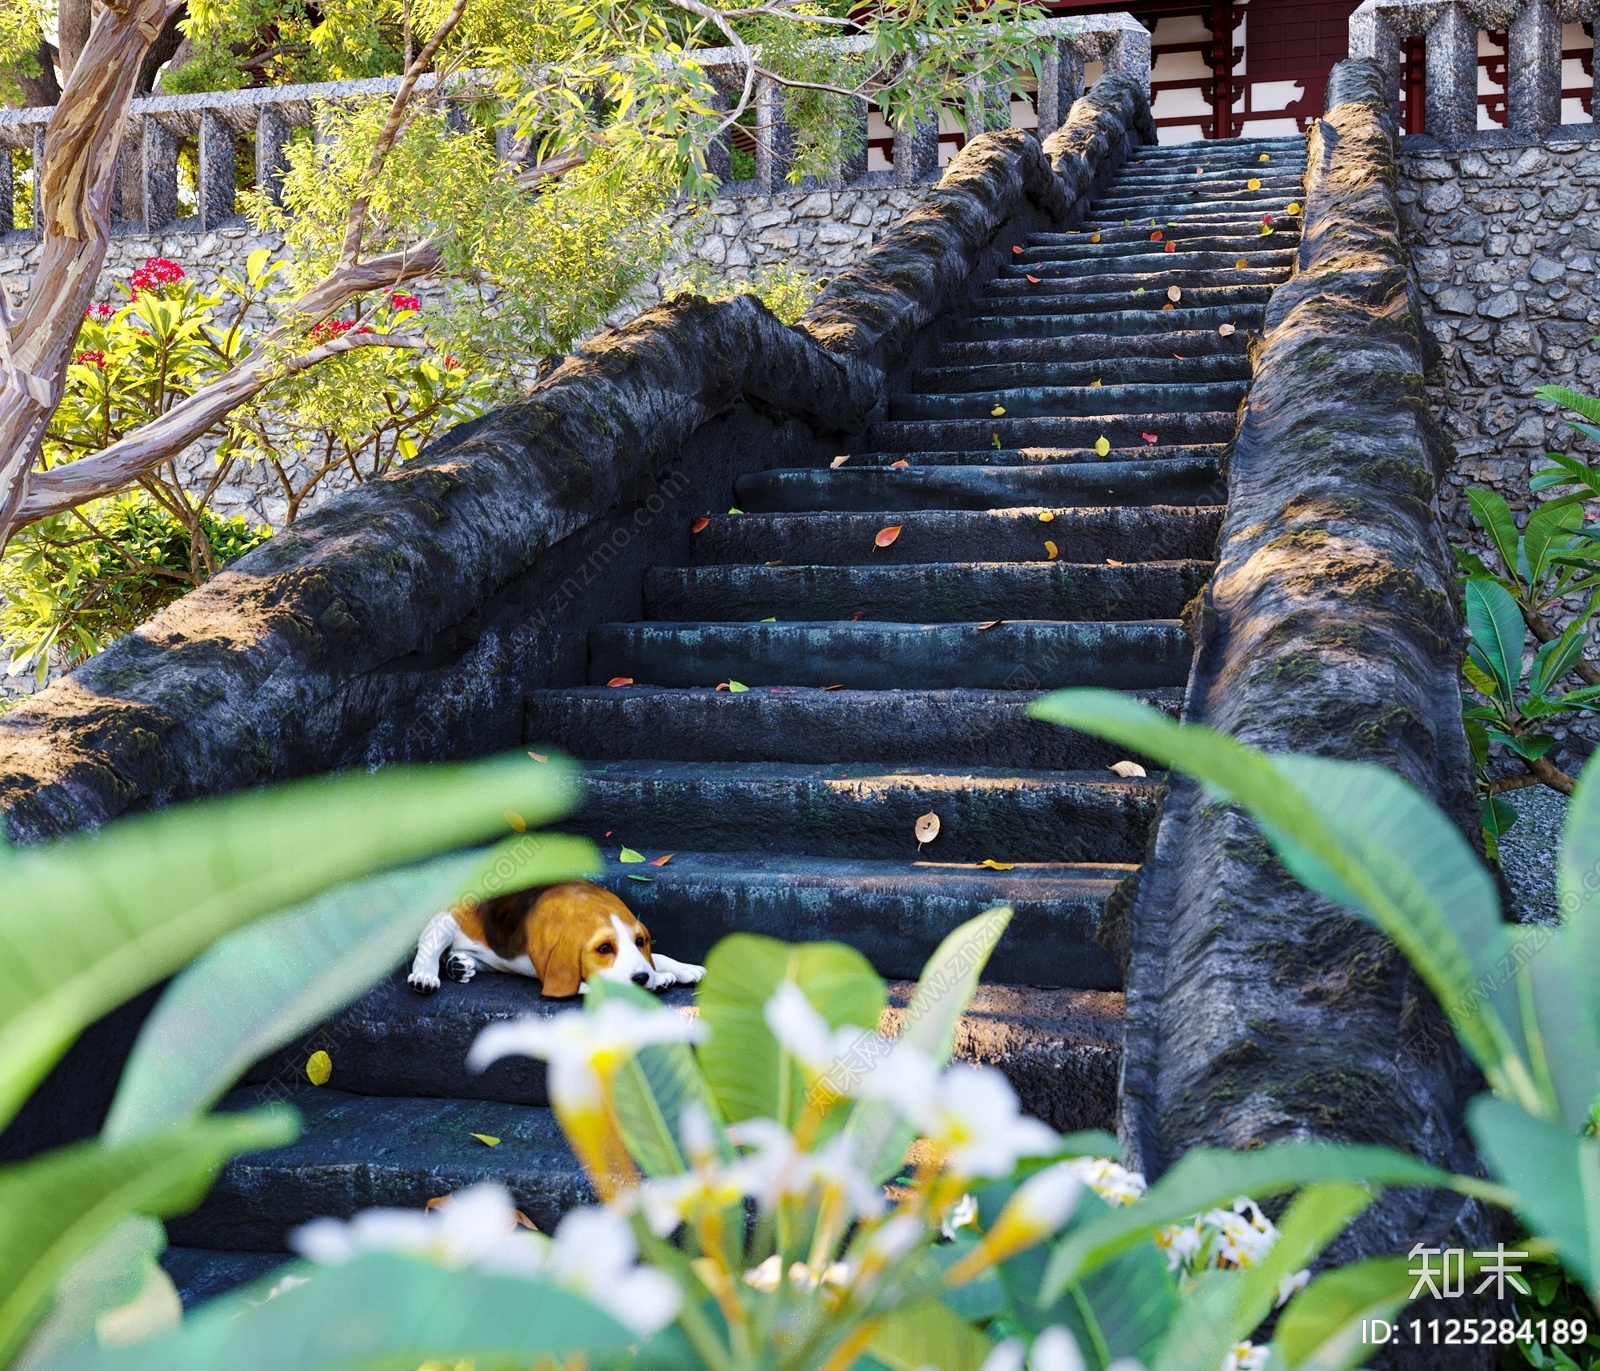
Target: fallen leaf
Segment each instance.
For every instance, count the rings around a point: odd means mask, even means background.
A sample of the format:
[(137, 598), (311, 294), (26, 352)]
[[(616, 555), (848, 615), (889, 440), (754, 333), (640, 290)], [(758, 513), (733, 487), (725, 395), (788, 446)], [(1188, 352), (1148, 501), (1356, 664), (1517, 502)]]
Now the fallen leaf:
[(488, 1147), (497, 1147), (501, 1141), (500, 1137), (474, 1132), (469, 1135)]
[(784, 565), (784, 561), (780, 560), (773, 560), (762, 563), (766, 567), (779, 567)]
[(851, 616), (852, 621), (858, 621), (864, 617), (864, 611), (858, 609)]
[(991, 417), (1001, 417), (1007, 412), (1003, 406), (997, 405), (990, 410)]
[(1274, 231), (1271, 225), (1263, 224), (1260, 231), (1260, 236), (1270, 236)]
[(1155, 230), (1150, 235), (1150, 241), (1161, 241), (1163, 235), (1160, 230)]
[(1095, 233), (1091, 235), (1090, 234), (1089, 243), (1100, 243), (1102, 236), (1100, 233)]
[(1236, 260), (1235, 267), (1238, 269), (1245, 269), (1249, 266), (1246, 258), (1241, 257)]
[(1259, 155), (1258, 160), (1263, 163), (1270, 162), (1270, 155), (1264, 152)]
[(1124, 562), (1116, 559), (1108, 558), (1106, 560), (1106, 564), (1110, 566), (1121, 566), (1125, 564)]
[(1170, 302), (1162, 305), (1162, 311), (1171, 311), (1175, 309), (1175, 305)]
[(1292, 216), (1296, 216), (1302, 213), (1302, 205), (1298, 202), (1290, 202), (1286, 207), (1285, 213)]
[(691, 526), (691, 533), (697, 534), (703, 531), (709, 524), (709, 517), (702, 516), (694, 520)]
[(717, 692), (721, 692), (726, 691), (730, 688), (728, 682), (720, 682), (713, 688)]
[(1008, 863), (1002, 863), (990, 858), (988, 858), (977, 864), (982, 867), (998, 871), (1013, 870), (1016, 864)]
[(1204, 169), (1203, 166), (1198, 166), (1196, 169), (1196, 174), (1198, 175), (1204, 173)]
[(822, 687), (821, 689), (825, 692), (841, 690), (846, 687), (842, 684), (833, 684)]
[(895, 525), (885, 527), (879, 530), (874, 539), (875, 545), (880, 548), (886, 548), (894, 543), (902, 531), (902, 526)]
[(1109, 769), (1118, 775), (1125, 778), (1146, 777), (1147, 772), (1141, 765), (1127, 760), (1123, 760), (1111, 765)]
[(1175, 302), (1179, 301), (1182, 296), (1182, 292), (1181, 287), (1174, 285), (1168, 287), (1166, 293), (1168, 300)]
[(1159, 436), (1155, 434), (1142, 432), (1141, 436), (1147, 444), (1154, 445), (1159, 442)]
[(849, 454), (845, 454), (834, 457), (830, 463), (830, 469), (836, 469), (841, 467), (849, 461)]
[(1098, 388), (1102, 386), (1102, 380), (1098, 379), (1090, 383), (1090, 388)]
[(905, 469), (909, 468), (909, 462), (903, 458), (890, 464), (890, 469)]
[(630, 873), (627, 877), (629, 880), (642, 883), (653, 883), (653, 878), (643, 875)]
[(602, 837), (609, 838), (613, 835), (613, 830), (606, 830)]
[(650, 860), (649, 864), (658, 867), (663, 867), (668, 864), (675, 854), (669, 853)]
[(326, 1051), (318, 1050), (310, 1055), (306, 1063), (305, 1071), (308, 1079), (314, 1086), (325, 1086), (331, 1078), (332, 1070), (331, 1058)]
[(518, 833), (527, 831), (527, 823), (523, 817), (508, 809), (503, 816), (506, 820), (509, 827)]
[(999, 626), (1005, 621), (1002, 618), (983, 622), (977, 625), (977, 631), (987, 631)]
[(938, 815), (931, 811), (918, 817), (914, 826), (914, 832), (919, 848), (924, 844), (932, 841), (937, 837), (940, 830), (940, 821)]
[(1133, 289), (1132, 294), (1136, 296), (1140, 296), (1146, 293), (1146, 289), (1142, 287)]
[(1223, 337), (1228, 337), (1233, 335), (1236, 331), (1235, 326), (1231, 323), (1225, 323), (1219, 326), (1218, 331), (1219, 335)]
[(1046, 510), (1041, 512), (1038, 516), (1039, 521), (1043, 523), (1053, 522), (1055, 516), (1052, 510)]
[(1016, 255), (1021, 255), (1025, 249), (1021, 245), (1013, 245), (1011, 251)]
[(727, 683), (727, 687), (730, 693), (747, 693), (749, 689), (748, 685), (732, 680)]
[(546, 763), (548, 760), (548, 755), (530, 751), (527, 755), (537, 763)]
[(1037, 284), (1041, 283), (1041, 278), (1039, 278), (1030, 274), (1025, 274), (1025, 279), (1032, 284)]
[(760, 620), (759, 622), (768, 623), (773, 623), (777, 622), (777, 616), (769, 616)]
[(534, 1232), (539, 1232), (537, 1226), (520, 1210), (514, 1210), (513, 1215), (515, 1223), (519, 1226), (530, 1230)]
[(425, 1212), (432, 1212), (445, 1206), (451, 1201), (452, 1196), (447, 1194), (442, 1196), (437, 1196), (430, 1199), (425, 1203), (424, 1208)]
[(1164, 250), (1167, 253), (1175, 253), (1176, 249), (1176, 243), (1169, 240), (1166, 244)]
[(624, 846), (620, 849), (619, 861), (624, 864), (640, 864), (646, 861), (642, 853), (628, 847)]
[(608, 687), (619, 687), (634, 685), (634, 678), (623, 676), (617, 676), (610, 679), (607, 683)]
[(727, 511), (729, 515), (740, 515), (744, 514), (744, 510), (734, 507), (729, 507), (731, 508)]
[(1178, 360), (1186, 360), (1186, 355), (1174, 353), (1173, 357)]
[(1058, 558), (1059, 554), (1059, 550), (1055, 542), (1046, 539), (1044, 546), (1049, 559), (1054, 560)]
[(1252, 177), (1247, 182), (1247, 189), (1254, 191), (1260, 190), (1262, 185), (1261, 181), (1257, 177)]
[(1102, 434), (1096, 441), (1094, 445), (1094, 449), (1099, 456), (1103, 457), (1107, 456), (1111, 448), (1110, 440)]

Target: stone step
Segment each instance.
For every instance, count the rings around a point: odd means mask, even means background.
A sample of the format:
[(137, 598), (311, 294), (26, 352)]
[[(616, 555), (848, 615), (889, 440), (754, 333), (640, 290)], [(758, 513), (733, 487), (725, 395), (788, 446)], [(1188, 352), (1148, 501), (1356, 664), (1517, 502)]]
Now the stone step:
[[(349, 1094), (385, 1097), (466, 1098), (469, 1090), (486, 1099), (539, 1107), (547, 1103), (544, 1064), (525, 1058), (507, 1058), (474, 1075), (462, 1065), (473, 1040), (487, 1026), (525, 1014), (549, 1016), (574, 1009), (574, 1000), (544, 1000), (535, 981), (485, 970), (465, 985), (447, 982), (433, 995), (421, 997), (408, 987), (402, 967), (318, 1030), (254, 1067), (246, 1081), (259, 1084), (294, 1079), (293, 1090), (303, 1089), (305, 1060), (316, 1050), (329, 1050), (334, 1063), (331, 1088)], [(1059, 1128), (1104, 1127), (1114, 1117), (1116, 1068), (1121, 1046), (1122, 995), (1115, 991), (984, 984), (957, 1026), (956, 1053), (960, 1059), (994, 1065), (1012, 1075), (1029, 1109)], [(914, 982), (890, 981), (890, 1002), (879, 1027), (885, 1034), (898, 1035)], [(693, 991), (679, 987), (658, 996), (664, 1006), (693, 1016)], [(1070, 1082), (1085, 1086), (1088, 1099), (1074, 1099), (1061, 1088)], [(1014, 938), (1015, 924), (1000, 946)]]
[[(420, 1209), (429, 1200), (483, 1181), (500, 1181), (510, 1188), (520, 1209), (543, 1231), (550, 1232), (565, 1210), (594, 1200), (593, 1192), (549, 1109), (494, 1100), (378, 1097), (307, 1085), (290, 1093), (278, 1084), (238, 1088), (224, 1097), (218, 1108), (233, 1111), (286, 1096), (300, 1112), (305, 1126), (301, 1138), (284, 1148), (233, 1159), (224, 1167), (206, 1200), (191, 1214), (167, 1222), (174, 1244), (236, 1251), (281, 1251), (290, 1228), (324, 1214), (345, 1219), (373, 1205)], [(472, 1137), (474, 1132), (501, 1139), (493, 1148)]]
[[(1280, 229), (1275, 218), (1273, 235), (1260, 236), (1261, 214), (1236, 215), (1224, 220), (1190, 221), (1151, 225), (1147, 219), (1128, 224), (1097, 225), (1065, 232), (1028, 235), (1021, 253), (1012, 253), (1012, 263), (1049, 260), (1065, 251), (1116, 253), (1145, 256), (1165, 254), (1168, 241), (1178, 243), (1178, 251), (1212, 251), (1245, 255), (1296, 249), (1300, 236), (1298, 219), (1286, 221)], [(1157, 241), (1149, 236), (1158, 230), (1163, 236)]]
[(168, 1246), (158, 1260), (176, 1288), (186, 1313), (203, 1302), (272, 1273), (292, 1259), (288, 1252), (234, 1252), (192, 1247)]
[[(1156, 242), (1150, 242), (1153, 252), (1090, 252), (1068, 256), (1060, 254), (1031, 257), (1004, 266), (1000, 279), (1007, 282), (1026, 281), (1031, 276), (1043, 281), (1082, 280), (1086, 288), (1109, 289), (1105, 282), (1127, 279), (1140, 274), (1160, 274), (1164, 283), (1191, 284), (1201, 278), (1247, 273), (1247, 280), (1267, 279), (1260, 273), (1275, 273), (1274, 279), (1286, 279), (1296, 254), (1292, 247), (1261, 248), (1243, 255), (1236, 246), (1203, 250), (1186, 247), (1169, 252)], [(1259, 237), (1243, 240), (1252, 243), (1276, 243), (1276, 234), (1264, 240)], [(1236, 266), (1241, 259), (1248, 263), (1247, 269)]]
[(953, 318), (945, 344), (1010, 340), (1016, 338), (1060, 340), (1075, 336), (1137, 335), (1155, 339), (1166, 333), (1212, 332), (1225, 325), (1234, 326), (1235, 334), (1262, 326), (1265, 306), (1261, 303), (1195, 307), (1190, 302), (1183, 311), (1159, 309), (1153, 301), (1150, 306), (1089, 313), (1061, 307), (1070, 301), (1058, 300), (1048, 302), (1057, 309), (1032, 313), (983, 311), (967, 311)]
[(1242, 212), (1254, 217), (1257, 227), (1252, 236), (1271, 237), (1258, 232), (1264, 219), (1271, 225), (1275, 234), (1279, 222), (1299, 233), (1300, 218), (1287, 214), (1287, 206), (1291, 201), (1282, 196), (1266, 197), (1266, 192), (1252, 193), (1234, 202), (1192, 202), (1154, 197), (1145, 202), (1095, 206), (1084, 216), (1082, 227), (1091, 233), (1102, 224), (1121, 224), (1124, 228), (1143, 225), (1150, 229), (1165, 229), (1169, 226), (1198, 225), (1226, 219), (1231, 220)]
[[(999, 417), (891, 420), (875, 426), (868, 435), (873, 446), (891, 450), (978, 449), (988, 442), (991, 447), (1094, 447), (1104, 437), (1112, 448), (1136, 448), (1148, 442), (1143, 435), (1149, 432), (1157, 441), (1149, 446), (1227, 443), (1238, 424), (1235, 407), (1222, 410), (1135, 414), (1113, 412), (1082, 416)], [(1091, 498), (1079, 502), (1102, 504), (1111, 502), (1208, 503), (1207, 497), (1164, 489), (1145, 502), (1131, 491), (1126, 495), (1109, 480), (1101, 492), (1099, 476), (1092, 476)], [(1036, 473), (1041, 483), (1032, 499), (1036, 503), (1073, 503), (1055, 493), (1071, 479), (1060, 466), (1049, 473)], [(916, 488), (913, 477), (946, 479), (956, 473), (949, 469), (940, 474), (927, 470), (902, 472), (907, 490)], [(864, 508), (860, 504), (824, 503), (820, 508)], [(741, 504), (740, 508), (773, 508), (751, 500)], [(735, 488), (741, 491), (756, 478), (742, 478)], [(991, 502), (1004, 505), (1021, 503), (1019, 497)], [(964, 474), (975, 478), (987, 474), (976, 468)], [(958, 501), (955, 507), (981, 507)], [(1052, 478), (1058, 487), (1044, 484)], [(920, 501), (914, 507), (930, 507)]]
[(1170, 384), (1140, 383), (1101, 385), (1030, 386), (989, 391), (975, 390), (947, 393), (893, 392), (889, 398), (889, 421), (962, 419), (1102, 416), (1140, 411), (1173, 414), (1193, 412), (1211, 413), (1236, 409), (1249, 389), (1248, 379)]
[[(652, 619), (717, 621), (808, 620), (830, 617), (858, 620), (898, 620), (912, 605), (923, 622), (962, 622), (995, 618), (1105, 620), (1177, 617), (1210, 576), (1210, 561), (1147, 561), (1118, 566), (1073, 563), (1050, 557), (1044, 540), (1054, 541), (1052, 525), (1035, 523), (1036, 535), (1029, 561), (939, 562), (893, 565), (834, 565), (655, 567), (647, 571), (644, 582), (645, 617)], [(879, 550), (870, 535), (857, 545), (862, 563), (870, 563)]]
[[(1118, 989), (1122, 981), (1114, 960), (1092, 940), (1105, 900), (1133, 868), (1115, 864), (1075, 865), (1019, 862), (1004, 871), (934, 858), (934, 843), (920, 860), (890, 861), (741, 852), (707, 853), (676, 851), (668, 866), (612, 868), (604, 882), (619, 892), (650, 931), (654, 943), (679, 960), (701, 961), (720, 938), (735, 931), (759, 933), (789, 941), (834, 940), (856, 946), (882, 975), (892, 979), (914, 979), (950, 929), (996, 905), (1012, 905), (1015, 917), (984, 972), (988, 981), (1088, 989)], [(648, 872), (648, 881), (630, 883), (621, 872)], [(1009, 862), (1003, 854), (990, 854), (999, 863)]]
[[(750, 512), (883, 512), (885, 525), (897, 521), (900, 512), (919, 510), (1009, 510), (1020, 506), (1055, 509), (1070, 506), (1219, 504), (1227, 498), (1216, 456), (1045, 463), (1025, 466), (932, 465), (901, 468), (780, 469), (743, 477), (735, 484), (739, 507)], [(1141, 440), (1135, 425), (1116, 420), (1101, 425), (1084, 421), (1009, 421), (1020, 437), (1033, 438), (1033, 431), (1050, 422), (1066, 436), (1091, 443), (1103, 427), (1113, 441), (1112, 453)], [(918, 451), (917, 436), (936, 440), (954, 428), (957, 440), (980, 432), (967, 422), (905, 424), (905, 450)], [(1199, 427), (1208, 447), (1225, 441), (1233, 433), (1231, 413)]]
[(935, 361), (955, 374), (955, 367), (975, 368), (994, 363), (1110, 363), (1114, 368), (1141, 358), (1154, 363), (1182, 360), (1207, 363), (1222, 359), (1248, 369), (1247, 338), (1243, 325), (1236, 325), (1234, 334), (1224, 337), (1213, 328), (1181, 328), (1153, 329), (1136, 333), (1079, 332), (1068, 336), (1010, 337), (944, 342), (937, 349)]
[[(970, 318), (1020, 314), (1035, 318), (1044, 313), (1073, 313), (1091, 316), (1132, 310), (1190, 314), (1198, 310), (1220, 308), (1228, 310), (1224, 321), (1243, 308), (1253, 308), (1258, 315), (1279, 281), (1217, 285), (1197, 285), (1128, 276), (1124, 280), (1146, 282), (1108, 291), (1078, 289), (1076, 285), (1042, 284), (1028, 287), (1027, 293), (999, 289), (1005, 282), (998, 282), (955, 321), (957, 329)], [(1169, 284), (1177, 284), (1182, 292), (1181, 301), (1173, 303), (1165, 293)], [(1231, 275), (1244, 276), (1249, 273), (1236, 271)], [(1096, 320), (1092, 327), (1104, 327)]]
[[(1154, 387), (1161, 391), (1177, 386), (1211, 382), (1249, 382), (1251, 372), (1248, 358), (1241, 349), (1228, 351), (1214, 350), (1207, 355), (1178, 357), (1171, 354), (1124, 357), (1100, 355), (1081, 361), (1051, 361), (995, 360), (989, 363), (920, 368), (906, 379), (914, 392), (953, 394), (972, 391), (991, 391), (1009, 387), (1044, 388), (1087, 387), (1098, 381), (1101, 387)], [(1201, 335), (1209, 346), (1211, 337)]]
[[(1078, 463), (1102, 464), (1108, 461), (1143, 461), (1191, 458), (1220, 459), (1224, 444), (1142, 444), (1135, 448), (1112, 448), (1103, 456), (1095, 448), (1060, 448), (1046, 447), (933, 450), (904, 452), (888, 451), (848, 454), (848, 461), (829, 470), (880, 468), (929, 467), (1023, 467), (1039, 468)], [(971, 560), (1031, 560), (1027, 558), (975, 558)]]
[(618, 677), (664, 686), (708, 686), (735, 680), (747, 685), (838, 686), (860, 689), (1046, 689), (1075, 685), (1131, 690), (1181, 685), (1186, 681), (1193, 648), (1177, 620), (1097, 623), (1020, 620), (1003, 622), (987, 630), (981, 625), (825, 621), (771, 624), (682, 624), (627, 623), (596, 626), (589, 634), (589, 683), (598, 686)]
[(990, 282), (974, 307), (987, 309), (997, 303), (1026, 303), (1032, 306), (1047, 300), (1065, 299), (1073, 302), (1118, 297), (1120, 309), (1134, 292), (1157, 295), (1165, 303), (1169, 287), (1177, 286), (1186, 298), (1196, 291), (1229, 292), (1255, 287), (1269, 292), (1289, 277), (1287, 267), (1239, 268), (1230, 265), (1226, 267), (1147, 269), (1077, 276), (1041, 274), (1035, 282), (1023, 275), (998, 277)]
[[(649, 758), (680, 761), (858, 763), (956, 767), (977, 765), (1045, 770), (1097, 770), (1124, 759), (1126, 750), (1106, 741), (1030, 718), (1025, 712), (1036, 692), (989, 690), (823, 690), (812, 687), (754, 687), (740, 694), (712, 689), (636, 686), (531, 691), (525, 698), (524, 738), (535, 747), (556, 749), (593, 760)], [(1129, 693), (1146, 703), (1175, 715), (1181, 703), (1181, 690), (1170, 688)]]
[[(1056, 541), (1062, 560), (1078, 562), (1209, 559), (1214, 555), (1222, 514), (1220, 506), (1127, 505), (1096, 508), (901, 511), (894, 516), (902, 531), (888, 548), (877, 548), (872, 539), (885, 524), (882, 512), (716, 515), (690, 543), (694, 563), (701, 566), (730, 564), (855, 565), (863, 546), (872, 545), (874, 557), (892, 565), (913, 565), (952, 557), (975, 561), (1027, 561), (1037, 556), (1041, 536)], [(1190, 453), (1215, 456), (1217, 449), (1195, 448)], [(923, 460), (963, 454), (914, 454)], [(1095, 460), (1092, 451), (1079, 459)]]
[(1292, 194), (1303, 185), (1304, 166), (1292, 167), (1276, 162), (1213, 168), (1197, 158), (1192, 162), (1176, 166), (1138, 166), (1124, 169), (1108, 189), (1108, 196), (1129, 190), (1154, 186), (1178, 188), (1184, 190), (1246, 190), (1251, 179), (1259, 180), (1264, 188), (1273, 188)]
[[(1136, 862), (1142, 858), (1155, 801), (1155, 780), (1121, 778), (1109, 772), (1022, 772), (1009, 768), (894, 768), (861, 763), (687, 762), (623, 760), (592, 763), (586, 773), (586, 803), (560, 827), (593, 838), (614, 856), (622, 844), (653, 854), (668, 850), (914, 861), (920, 854), (913, 830), (919, 815), (937, 811), (944, 826), (926, 854), (951, 862), (980, 862), (986, 858), (1045, 863)], [(632, 873), (657, 879), (657, 870), (635, 866)]]
[(1285, 213), (1287, 205), (1296, 201), (1302, 191), (1298, 180), (1285, 179), (1269, 184), (1266, 180), (1259, 188), (1249, 189), (1244, 183), (1231, 188), (1221, 186), (1199, 187), (1177, 179), (1159, 180), (1143, 184), (1132, 182), (1096, 199), (1093, 212), (1102, 215), (1133, 215), (1158, 213), (1158, 207), (1173, 206), (1180, 214), (1187, 210), (1204, 214), (1242, 209), (1263, 213)]

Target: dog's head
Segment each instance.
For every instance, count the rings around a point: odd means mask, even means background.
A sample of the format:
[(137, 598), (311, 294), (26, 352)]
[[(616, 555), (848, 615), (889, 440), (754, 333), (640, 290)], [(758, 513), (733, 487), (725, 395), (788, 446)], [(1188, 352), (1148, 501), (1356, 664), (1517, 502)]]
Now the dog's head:
[(654, 968), (649, 931), (616, 895), (588, 882), (566, 882), (541, 891), (527, 913), (525, 928), (527, 950), (546, 997), (561, 998), (576, 995), (583, 983), (595, 977), (655, 989), (665, 978)]

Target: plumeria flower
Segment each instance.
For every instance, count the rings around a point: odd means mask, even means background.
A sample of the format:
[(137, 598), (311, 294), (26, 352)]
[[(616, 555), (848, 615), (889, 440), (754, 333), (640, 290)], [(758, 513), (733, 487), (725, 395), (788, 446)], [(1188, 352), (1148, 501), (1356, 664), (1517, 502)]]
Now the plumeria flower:
[(1252, 1200), (1241, 1196), (1234, 1203), (1232, 1211), (1212, 1210), (1203, 1216), (1204, 1222), (1217, 1228), (1220, 1233), (1215, 1255), (1219, 1265), (1246, 1268), (1256, 1265), (1265, 1257), (1277, 1240), (1277, 1229)]
[(1085, 1359), (1072, 1333), (1063, 1326), (1058, 1324), (1049, 1326), (1039, 1333), (1035, 1339), (1029, 1355), (1029, 1371), (1086, 1371)]
[(623, 1218), (603, 1208), (581, 1208), (569, 1212), (560, 1222), (548, 1250), (547, 1267), (549, 1274), (564, 1287), (582, 1294), (641, 1337), (654, 1333), (675, 1319), (683, 1299), (679, 1287), (667, 1274), (652, 1267), (636, 1264), (637, 1246), (633, 1232)]
[(1177, 1271), (1198, 1255), (1205, 1246), (1206, 1238), (1201, 1220), (1197, 1217), (1185, 1223), (1170, 1225), (1159, 1230), (1154, 1236), (1155, 1242), (1167, 1254), (1169, 1271)]
[(1015, 1338), (1007, 1338), (995, 1346), (986, 1358), (980, 1371), (1023, 1371), (1025, 1363), (1025, 1352), (1022, 1342)]
[(771, 1293), (777, 1289), (782, 1275), (782, 1260), (780, 1254), (774, 1253), (765, 1259), (757, 1266), (745, 1271), (743, 1278), (746, 1284), (762, 1292)]
[(1144, 1176), (1106, 1158), (1073, 1158), (1066, 1163), (1098, 1196), (1114, 1207), (1129, 1204), (1139, 1199), (1148, 1187)]
[(1220, 1371), (1262, 1371), (1268, 1364), (1270, 1357), (1270, 1348), (1265, 1346), (1259, 1347), (1247, 1340), (1234, 1345), (1224, 1358)]
[[(874, 1036), (858, 1026), (846, 1025), (833, 1031), (796, 983), (785, 979), (764, 1006), (763, 1017), (782, 1048), (797, 1060), (810, 1076), (825, 1076), (842, 1062), (848, 1062), (859, 1053), (862, 1040)], [(833, 1093), (846, 1094), (842, 1085)]]
[(947, 1213), (941, 1223), (941, 1233), (946, 1240), (954, 1239), (956, 1229), (966, 1226), (975, 1226), (978, 1216), (978, 1204), (971, 1194), (963, 1194)]
[(512, 1198), (504, 1186), (486, 1182), (459, 1192), (432, 1211), (370, 1208), (347, 1222), (324, 1217), (298, 1227), (290, 1235), (290, 1248), (320, 1265), (340, 1265), (363, 1253), (376, 1251), (399, 1252), (454, 1268), (472, 1267), (504, 1274), (534, 1276), (544, 1264), (540, 1238), (519, 1228)]
[(836, 1290), (843, 1290), (849, 1287), (851, 1279), (851, 1268), (846, 1262), (834, 1262), (829, 1264), (820, 1272), (815, 1272), (803, 1262), (797, 1261), (791, 1264), (788, 1274), (790, 1284), (797, 1289), (809, 1292), (825, 1287)]
[(1303, 1269), (1295, 1273), (1282, 1277), (1278, 1283), (1275, 1307), (1281, 1308), (1296, 1293), (1308, 1285), (1310, 1278), (1310, 1269)]
[(1076, 1209), (1084, 1188), (1082, 1181), (1066, 1164), (1058, 1163), (1035, 1173), (1022, 1183), (1007, 1202), (993, 1224), (975, 1248), (951, 1266), (948, 1276), (951, 1285), (958, 1285), (1052, 1235), (1067, 1223)]
[(768, 1213), (789, 1197), (810, 1197), (818, 1190), (841, 1201), (847, 1217), (875, 1217), (883, 1212), (884, 1200), (880, 1188), (852, 1163), (850, 1142), (844, 1134), (838, 1134), (817, 1152), (803, 1152), (789, 1130), (773, 1119), (746, 1119), (728, 1129), (730, 1138), (740, 1145), (753, 1149), (730, 1167), (728, 1172), (743, 1194), (752, 1198)]
[(1021, 1114), (1015, 1092), (1003, 1074), (994, 1068), (956, 1065), (940, 1074), (927, 1054), (909, 1044), (899, 1043), (863, 1080), (861, 1094), (886, 1101), (938, 1149), (947, 1167), (957, 1175), (998, 1179), (1010, 1175), (1020, 1158), (1050, 1154), (1060, 1142), (1057, 1133), (1042, 1122)]

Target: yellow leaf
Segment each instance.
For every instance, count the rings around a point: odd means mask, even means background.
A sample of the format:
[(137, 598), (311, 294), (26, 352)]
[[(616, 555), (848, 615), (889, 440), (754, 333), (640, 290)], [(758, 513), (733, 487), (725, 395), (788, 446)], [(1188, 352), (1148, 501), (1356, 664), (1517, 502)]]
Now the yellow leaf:
[(992, 417), (998, 417), (1003, 416), (1006, 412), (1005, 408), (997, 404), (990, 412)]
[(1090, 383), (1090, 388), (1100, 388), (1102, 385), (1102, 379), (1097, 379)]
[(495, 1147), (499, 1145), (501, 1141), (500, 1137), (474, 1132), (470, 1136), (479, 1141), (488, 1147)]
[(1266, 153), (1261, 153), (1258, 159), (1260, 162), (1265, 163), (1270, 161), (1270, 155)]
[(1261, 189), (1262, 184), (1259, 178), (1253, 177), (1247, 181), (1247, 188), (1252, 191), (1256, 191)]
[(517, 832), (527, 832), (527, 823), (520, 815), (508, 810), (503, 813), (508, 826)]
[(1100, 233), (1095, 233), (1090, 236), (1089, 241), (1092, 243), (1099, 243), (1102, 237)]
[(1013, 870), (1016, 864), (998, 862), (992, 858), (988, 858), (979, 863), (979, 866), (998, 871)]
[(312, 1084), (319, 1087), (327, 1084), (331, 1077), (332, 1071), (331, 1057), (326, 1051), (318, 1050), (309, 1056), (305, 1069), (307, 1077)]
[(619, 862), (626, 864), (633, 864), (642, 863), (646, 861), (642, 853), (625, 846), (620, 849)]
[(1241, 257), (1236, 260), (1235, 265), (1237, 269), (1245, 269), (1249, 266), (1246, 258)]
[(750, 688), (744, 684), (730, 679), (728, 686), (730, 693), (746, 693)]
[(1055, 542), (1046, 539), (1044, 546), (1050, 560), (1054, 560), (1058, 558), (1059, 554), (1059, 550)]
[(1094, 448), (1098, 456), (1104, 457), (1109, 454), (1111, 447), (1109, 439), (1103, 435), (1095, 441)]
[(1286, 213), (1290, 215), (1299, 215), (1302, 211), (1302, 205), (1298, 202), (1290, 202), (1286, 207)]
[(1041, 512), (1038, 516), (1039, 522), (1048, 523), (1053, 521), (1055, 517), (1053, 511), (1047, 510)]

